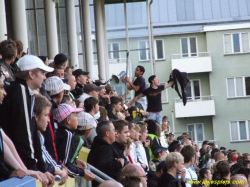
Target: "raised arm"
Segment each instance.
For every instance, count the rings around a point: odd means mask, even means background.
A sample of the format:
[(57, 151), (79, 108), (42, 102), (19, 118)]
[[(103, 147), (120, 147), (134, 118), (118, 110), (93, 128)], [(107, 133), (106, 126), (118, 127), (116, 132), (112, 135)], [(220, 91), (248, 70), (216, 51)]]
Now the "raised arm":
[(125, 81), (123, 82), (128, 82), (129, 86), (128, 84), (128, 89), (130, 90), (134, 89), (132, 90), (138, 91), (140, 88), (140, 86), (137, 86), (133, 84), (134, 80), (132, 81), (130, 81), (129, 77), (125, 77), (123, 80)]
[(133, 103), (134, 103), (139, 99), (144, 96), (142, 92), (141, 94), (140, 94), (131, 100), (131, 101), (126, 105), (130, 108)]
[(172, 80), (171, 82), (170, 82), (167, 84), (165, 84), (164, 89), (168, 89), (167, 88), (172, 86), (174, 83)]

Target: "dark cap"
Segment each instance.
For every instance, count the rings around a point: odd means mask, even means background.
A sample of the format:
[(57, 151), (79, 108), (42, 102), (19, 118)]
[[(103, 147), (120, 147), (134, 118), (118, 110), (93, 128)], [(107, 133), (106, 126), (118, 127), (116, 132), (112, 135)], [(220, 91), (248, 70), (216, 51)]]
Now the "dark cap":
[(84, 85), (84, 88), (83, 89), (85, 93), (88, 93), (92, 91), (99, 91), (103, 88), (99, 87), (98, 87), (94, 84), (88, 84)]
[(159, 153), (163, 151), (167, 151), (169, 149), (162, 147), (158, 147), (160, 148), (155, 149), (153, 152), (154, 155), (158, 155)]
[(225, 157), (228, 153), (225, 151), (223, 150), (219, 151), (224, 154)]
[(89, 73), (90, 72), (86, 72), (81, 69), (76, 69), (73, 73), (73, 74), (76, 78), (81, 75), (88, 75)]
[(148, 82), (151, 84), (154, 79), (154, 78), (157, 76), (153, 75), (148, 78)]
[(231, 172), (236, 172), (240, 170), (241, 169), (245, 169), (245, 168), (242, 164), (236, 163), (234, 164), (230, 167), (230, 172), (233, 173)]
[(55, 65), (58, 65), (56, 66), (61, 65), (68, 60), (67, 56), (62, 53), (57, 54), (54, 58), (54, 61)]
[(174, 136), (174, 133), (170, 132), (169, 135), (169, 136), (172, 135)]

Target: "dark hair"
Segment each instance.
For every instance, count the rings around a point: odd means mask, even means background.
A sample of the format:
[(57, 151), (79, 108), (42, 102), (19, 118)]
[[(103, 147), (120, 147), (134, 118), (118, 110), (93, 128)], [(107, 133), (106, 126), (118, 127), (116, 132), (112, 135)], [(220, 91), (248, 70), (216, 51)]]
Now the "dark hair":
[(45, 64), (45, 62), (47, 58), (47, 56), (38, 56), (38, 58), (40, 58)]
[(208, 140), (204, 140), (202, 144), (202, 145), (206, 145), (210, 142)]
[(106, 131), (107, 131), (111, 130), (110, 125), (110, 123), (113, 123), (109, 121), (102, 121), (98, 123), (96, 129), (96, 131), (97, 135), (103, 138), (105, 135)]
[(186, 163), (190, 162), (190, 160), (194, 157), (195, 157), (196, 154), (194, 148), (192, 146), (188, 145), (186, 146), (184, 146), (181, 151), (180, 153), (181, 153), (184, 158), (184, 163)]
[(132, 107), (128, 108), (128, 111), (131, 116), (133, 113), (133, 111), (137, 111), (137, 108), (139, 107), (134, 106), (130, 106)]
[(77, 108), (79, 108), (79, 107), (81, 103), (82, 102), (77, 99), (72, 100), (75, 102)]
[(141, 179), (139, 177), (132, 175), (126, 175), (122, 177), (121, 178), (121, 182), (124, 187), (140, 187)]
[(98, 120), (102, 121), (100, 120), (106, 120), (107, 118), (107, 109), (106, 111), (105, 107), (101, 106), (99, 108), (100, 116), (100, 118)]
[(143, 72), (142, 75), (144, 74), (145, 70), (146, 69), (142, 66), (139, 65), (136, 67), (140, 69), (140, 72)]
[(157, 125), (156, 121), (155, 121), (151, 119), (147, 119), (146, 121), (145, 119), (145, 123), (149, 124), (148, 125), (148, 134), (155, 134), (157, 129)]
[(220, 147), (220, 150), (226, 150), (226, 148), (224, 147)]
[(17, 50), (17, 54), (20, 54), (23, 50), (23, 43), (19, 40), (15, 40)]
[(117, 120), (113, 121), (113, 122), (115, 129), (116, 130), (120, 133), (121, 133), (124, 127), (124, 126), (128, 126), (128, 122), (124, 120)]
[(167, 118), (169, 117), (167, 116), (163, 116), (162, 120), (166, 119)]
[(153, 141), (151, 137), (149, 135), (148, 137), (147, 135), (146, 140), (150, 140), (149, 148), (150, 147), (152, 147), (153, 143)]
[(175, 141), (171, 142), (168, 148), (169, 152), (175, 152), (176, 149), (178, 152), (181, 150), (181, 142), (174, 140)]
[(69, 95), (65, 94), (64, 94), (62, 99), (61, 104), (64, 103), (70, 104), (68, 102), (70, 101), (71, 97)]
[(17, 51), (16, 44), (13, 40), (9, 39), (10, 40), (3, 40), (0, 44), (0, 54), (1, 54), (3, 59), (11, 60), (13, 57), (17, 55)]
[(108, 93), (109, 95), (109, 93), (111, 90), (111, 85), (109, 84), (108, 83), (105, 87), (107, 95)]
[(90, 97), (86, 99), (85, 98), (84, 104), (85, 112), (89, 112), (94, 108), (92, 107), (99, 103), (98, 99), (94, 97)]
[(213, 180), (216, 179), (214, 180), (218, 179), (222, 179), (222, 178), (227, 176), (230, 172), (230, 167), (229, 163), (228, 163), (224, 161), (220, 161), (216, 164), (216, 168), (217, 170), (218, 171), (214, 172), (213, 176)]
[(199, 177), (200, 175), (201, 179), (204, 179), (205, 178), (205, 174), (207, 174), (209, 169), (207, 168), (201, 168), (199, 172)]
[(57, 54), (54, 58), (54, 61), (56, 66), (60, 66), (61, 65), (68, 60), (67, 56), (62, 53)]
[(211, 158), (214, 159), (214, 157), (215, 153), (220, 152), (218, 148), (213, 148), (211, 152)]
[(112, 106), (115, 104), (120, 103), (118, 102), (123, 102), (121, 98), (116, 96), (111, 97), (110, 99)]

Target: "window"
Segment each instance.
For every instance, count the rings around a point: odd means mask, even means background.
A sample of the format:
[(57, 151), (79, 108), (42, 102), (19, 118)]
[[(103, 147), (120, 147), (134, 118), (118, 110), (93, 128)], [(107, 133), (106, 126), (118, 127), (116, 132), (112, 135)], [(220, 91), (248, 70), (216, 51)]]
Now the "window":
[(250, 77), (235, 77), (233, 78), (227, 78), (227, 92), (228, 98), (243, 97), (250, 96)]
[(155, 40), (156, 58), (157, 60), (164, 59), (164, 51), (163, 44), (163, 40)]
[(199, 123), (197, 124), (188, 124), (187, 126), (187, 130), (190, 137), (190, 138), (196, 142), (200, 142), (204, 141), (204, 131), (203, 124)]
[(108, 46), (108, 53), (109, 59), (119, 59), (120, 58), (119, 49), (120, 51), (119, 43), (109, 43)]
[[(148, 41), (139, 41), (140, 58), (140, 61), (149, 60), (150, 60), (150, 56), (149, 43)], [(159, 39), (157, 40), (155, 40), (155, 56), (156, 60), (160, 60), (165, 58), (164, 55), (164, 53), (163, 40)]]
[[(166, 89), (162, 91), (161, 96), (162, 103), (168, 103), (168, 94), (167, 90), (169, 89)], [(160, 82), (160, 85), (164, 85), (168, 83), (166, 82)], [(150, 84), (148, 83), (146, 83), (146, 88), (149, 88)]]
[(240, 141), (249, 140), (250, 130), (250, 120), (247, 120), (243, 121), (230, 121), (230, 133), (231, 141)]
[(181, 38), (181, 43), (182, 57), (190, 57), (197, 56), (197, 41), (196, 37), (189, 37), (185, 38)]
[(201, 94), (200, 87), (200, 81), (198, 80), (190, 80), (187, 85), (186, 90), (187, 99), (190, 100), (198, 100), (202, 98), (199, 96), (201, 96), (200, 92)]
[(249, 52), (249, 34), (247, 33), (233, 33), (231, 34), (224, 34), (224, 53), (227, 54), (240, 53), (244, 53)]
[(150, 58), (150, 53), (148, 47), (149, 49), (149, 42), (147, 41), (139, 41), (140, 56), (140, 61), (149, 60)]

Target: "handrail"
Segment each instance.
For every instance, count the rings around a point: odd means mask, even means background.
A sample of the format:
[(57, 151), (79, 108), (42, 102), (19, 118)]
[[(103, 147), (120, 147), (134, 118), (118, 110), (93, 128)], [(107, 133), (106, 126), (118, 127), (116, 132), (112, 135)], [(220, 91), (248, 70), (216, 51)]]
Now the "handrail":
[[(88, 162), (87, 164), (90, 171), (101, 177), (105, 180), (111, 180), (115, 181), (115, 180), (104, 173), (90, 164)], [(99, 180), (99, 177), (98, 178), (96, 181), (99, 182), (97, 180)]]
[[(194, 53), (189, 53), (176, 54), (172, 54), (171, 57), (173, 59), (189, 58), (195, 57), (193, 58), (197, 57), (201, 57), (202, 55), (202, 57), (211, 56), (210, 52), (198, 52)], [(192, 54), (196, 55), (194, 56), (192, 56)], [(182, 56), (184, 55), (189, 55), (187, 56)]]
[[(203, 98), (208, 98), (206, 100), (214, 100), (214, 96), (213, 95), (210, 95), (206, 96), (195, 96), (200, 98), (198, 99), (194, 97), (187, 97), (187, 102), (203, 101), (206, 99)], [(182, 99), (180, 98), (174, 98), (175, 103), (180, 102), (182, 102)]]

